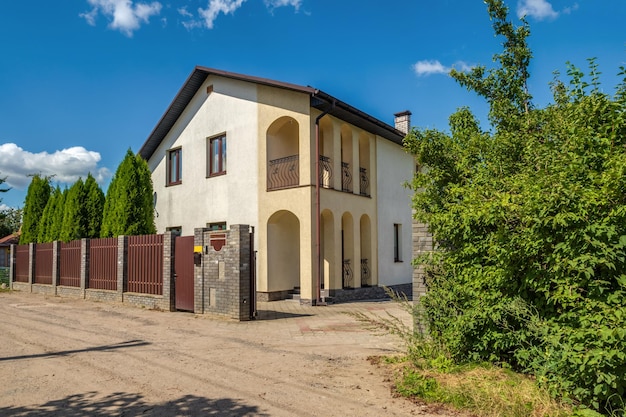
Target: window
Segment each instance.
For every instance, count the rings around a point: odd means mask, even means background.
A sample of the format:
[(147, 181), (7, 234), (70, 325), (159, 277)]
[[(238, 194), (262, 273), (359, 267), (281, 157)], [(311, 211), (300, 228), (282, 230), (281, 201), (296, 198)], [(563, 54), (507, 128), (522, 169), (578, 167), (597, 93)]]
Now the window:
[(182, 148), (172, 150), (168, 151), (167, 162), (167, 185), (176, 185), (182, 183)]
[(394, 224), (394, 262), (402, 262), (402, 224)]
[(216, 222), (214, 223), (207, 223), (206, 227), (211, 231), (217, 231), (226, 230), (226, 222)]
[(209, 139), (208, 160), (208, 177), (226, 174), (226, 138), (225, 134), (220, 136)]
[(174, 226), (172, 227), (166, 227), (166, 231), (170, 231), (174, 233), (174, 235), (178, 236), (182, 236), (182, 226)]

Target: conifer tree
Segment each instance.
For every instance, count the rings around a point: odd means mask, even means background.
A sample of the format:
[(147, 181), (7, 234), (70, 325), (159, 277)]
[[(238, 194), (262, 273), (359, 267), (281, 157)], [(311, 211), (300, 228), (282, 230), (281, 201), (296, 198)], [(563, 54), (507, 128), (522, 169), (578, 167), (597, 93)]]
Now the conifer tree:
[(129, 149), (124, 159), (118, 167), (107, 192), (102, 222), (101, 237), (113, 237), (121, 235), (138, 235), (155, 233), (153, 201), (153, 188), (149, 169), (146, 161)]
[(61, 231), (60, 240), (66, 242), (84, 237), (86, 232), (86, 226), (85, 193), (84, 183), (80, 177), (68, 191), (64, 206), (63, 221)]
[(50, 186), (50, 178), (37, 174), (33, 176), (26, 195), (24, 205), (24, 214), (22, 228), (22, 232), (20, 238), (20, 244), (36, 243), (38, 238), (38, 226), (44, 210), (50, 196), (51, 187)]
[(105, 199), (105, 195), (90, 172), (84, 185), (86, 198), (85, 203), (86, 221), (85, 230), (86, 234), (82, 237), (91, 238), (95, 238), (99, 237), (101, 228)]
[(44, 209), (38, 228), (38, 237), (37, 241), (41, 243), (47, 242), (51, 242), (57, 239), (57, 237), (54, 232), (54, 223), (57, 207), (61, 200), (62, 193), (58, 185), (52, 192)]

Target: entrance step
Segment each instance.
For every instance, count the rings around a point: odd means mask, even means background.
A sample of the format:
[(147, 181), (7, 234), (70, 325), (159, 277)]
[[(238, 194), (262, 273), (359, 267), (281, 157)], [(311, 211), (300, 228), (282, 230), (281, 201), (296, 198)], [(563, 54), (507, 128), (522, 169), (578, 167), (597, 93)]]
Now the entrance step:
[(287, 299), (300, 300), (300, 287), (294, 287), (294, 289), (293, 290), (289, 290), (287, 295)]

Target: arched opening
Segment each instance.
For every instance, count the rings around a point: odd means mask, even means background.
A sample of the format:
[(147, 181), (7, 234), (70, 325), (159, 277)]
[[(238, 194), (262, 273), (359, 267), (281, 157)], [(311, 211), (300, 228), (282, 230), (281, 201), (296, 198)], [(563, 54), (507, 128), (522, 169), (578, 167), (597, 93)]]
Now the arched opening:
[(371, 222), (369, 216), (363, 215), (360, 220), (360, 251), (361, 255), (360, 266), (360, 275), (361, 287), (364, 287), (376, 285), (372, 271), (371, 246), (372, 239), (371, 234)]
[(370, 196), (370, 174), (370, 152), (369, 139), (366, 134), (362, 133), (359, 138), (359, 185), (360, 195), (366, 196)]
[(292, 187), (299, 185), (299, 125), (296, 120), (288, 116), (284, 116), (274, 121), (267, 130), (266, 137), (267, 161), (267, 190), (273, 190)]
[(333, 143), (334, 135), (332, 122), (327, 118), (322, 118), (319, 125), (320, 145), (320, 185), (325, 188), (333, 188), (333, 167), (334, 147)]
[(281, 291), (289, 291), (300, 287), (300, 223), (296, 215), (289, 211), (282, 210), (275, 213), (269, 218), (267, 226), (267, 243), (268, 291), (272, 292)]
[(321, 236), (320, 243), (321, 245), (320, 252), (322, 256), (321, 268), (322, 276), (322, 289), (333, 289), (340, 288), (341, 284), (338, 282), (334, 272), (336, 263), (335, 256), (334, 223), (333, 213), (329, 210), (324, 210), (321, 214)]
[(342, 191), (347, 192), (352, 192), (353, 188), (352, 167), (353, 162), (352, 131), (350, 127), (344, 124), (341, 129), (341, 155), (342, 177)]
[(353, 259), (354, 250), (353, 227), (353, 216), (349, 213), (345, 213), (342, 217), (342, 246), (341, 250), (342, 256), (342, 288), (355, 288), (354, 274), (355, 260)]

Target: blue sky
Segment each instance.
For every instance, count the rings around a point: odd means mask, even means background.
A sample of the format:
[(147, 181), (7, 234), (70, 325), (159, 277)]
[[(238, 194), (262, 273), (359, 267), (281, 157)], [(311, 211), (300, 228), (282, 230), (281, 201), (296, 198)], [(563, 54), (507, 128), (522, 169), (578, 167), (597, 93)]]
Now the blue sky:
[[(62, 187), (91, 171), (105, 188), (128, 147), (137, 152), (195, 65), (210, 67), (316, 87), (392, 125), (394, 112), (411, 110), (413, 126), (447, 129), (447, 117), (460, 106), (470, 106), (484, 122), (485, 108), (483, 101), (456, 84), (446, 73), (452, 66), (460, 69), (479, 64), (492, 66), (492, 56), (501, 50), (501, 40), (494, 37), (484, 3), (479, 0), (154, 0), (71, 0), (60, 2), (45, 0), (2, 1), (0, 11), (0, 174), (13, 189), (1, 195), (1, 206), (22, 207), (30, 173), (52, 174)], [(597, 57), (605, 91), (613, 93), (619, 65), (626, 65), (626, 0), (506, 0), (513, 18), (525, 13), (531, 26), (530, 45), (533, 51), (530, 86), (536, 106), (545, 106), (551, 99), (548, 84), (556, 69), (565, 74), (567, 60), (586, 70), (587, 58)]]

